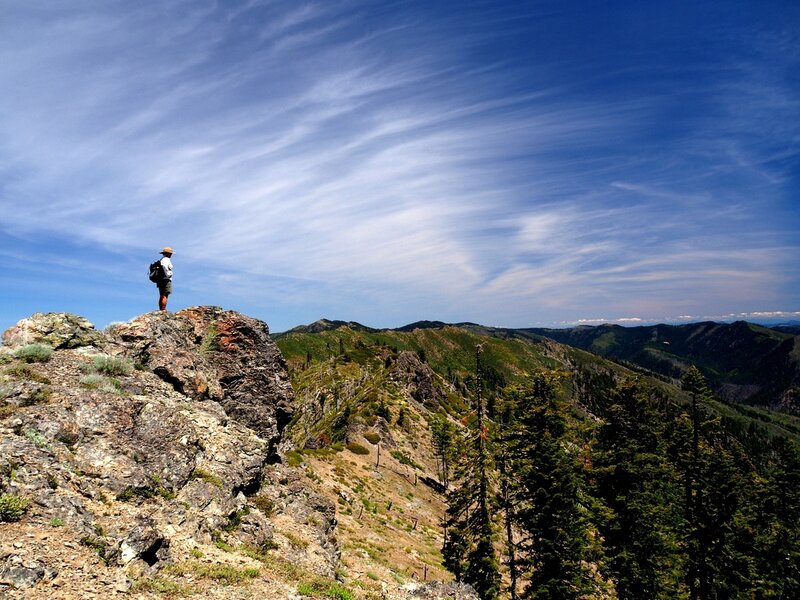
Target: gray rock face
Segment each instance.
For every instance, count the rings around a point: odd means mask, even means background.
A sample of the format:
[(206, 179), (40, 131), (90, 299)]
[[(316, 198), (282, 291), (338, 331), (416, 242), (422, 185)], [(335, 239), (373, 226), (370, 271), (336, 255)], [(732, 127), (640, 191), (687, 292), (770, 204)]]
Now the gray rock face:
[(0, 586), (6, 585), (16, 589), (24, 590), (34, 587), (45, 575), (45, 570), (44, 565), (37, 561), (24, 561), (18, 557), (9, 557), (6, 562), (5, 566), (0, 567)]
[(159, 312), (146, 314), (128, 323), (111, 326), (106, 333), (113, 345), (114, 351), (148, 368), (181, 393), (198, 400), (213, 400), (221, 405), (228, 416), (246, 425), (261, 436), (269, 440), (274, 449), (284, 428), (291, 418), (293, 409), (293, 394), (286, 365), (280, 352), (270, 338), (267, 323), (215, 307), (194, 307), (174, 314)]
[(434, 383), (435, 374), (429, 366), (420, 360), (416, 353), (404, 351), (399, 354), (396, 362), (395, 377), (407, 388), (410, 395), (418, 402), (432, 410), (436, 410), (444, 399), (444, 394)]
[(453, 583), (431, 582), (409, 592), (407, 596), (407, 600), (480, 600), (478, 594), (470, 585), (462, 583)]
[(3, 335), (3, 344), (8, 347), (13, 348), (35, 343), (46, 344), (56, 349), (75, 348), (86, 346), (101, 346), (105, 339), (102, 333), (96, 330), (92, 324), (85, 318), (68, 313), (35, 313), (30, 317), (19, 321), (17, 325), (7, 330)]
[(120, 542), (119, 546), (110, 558), (117, 561), (121, 565), (125, 565), (138, 558), (151, 566), (160, 561), (168, 559), (169, 555), (169, 542), (159, 533), (153, 520), (145, 517), (140, 517), (137, 523), (124, 540)]

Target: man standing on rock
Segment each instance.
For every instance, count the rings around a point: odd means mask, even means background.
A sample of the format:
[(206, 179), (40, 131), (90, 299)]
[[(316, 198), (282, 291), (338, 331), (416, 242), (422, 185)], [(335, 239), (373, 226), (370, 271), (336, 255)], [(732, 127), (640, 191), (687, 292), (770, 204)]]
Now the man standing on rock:
[(172, 291), (172, 284), (173, 266), (171, 261), (171, 257), (174, 250), (170, 247), (164, 247), (161, 252), (163, 256), (160, 261), (162, 273), (162, 277), (156, 282), (159, 290), (159, 309), (166, 312), (168, 297)]

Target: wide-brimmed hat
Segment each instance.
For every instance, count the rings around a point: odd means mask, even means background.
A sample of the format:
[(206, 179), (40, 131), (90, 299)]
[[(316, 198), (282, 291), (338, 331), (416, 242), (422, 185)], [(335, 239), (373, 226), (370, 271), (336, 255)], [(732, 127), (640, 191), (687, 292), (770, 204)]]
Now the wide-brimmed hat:
[(174, 253), (172, 248), (170, 247), (164, 247), (160, 253), (163, 254), (172, 254)]

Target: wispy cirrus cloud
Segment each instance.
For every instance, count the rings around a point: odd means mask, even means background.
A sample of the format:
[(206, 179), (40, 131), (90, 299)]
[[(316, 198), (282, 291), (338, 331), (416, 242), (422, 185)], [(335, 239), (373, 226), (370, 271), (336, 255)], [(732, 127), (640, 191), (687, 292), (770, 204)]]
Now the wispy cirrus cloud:
[[(668, 68), (642, 59), (628, 65), (611, 56), (584, 54), (566, 38), (558, 56), (535, 46), (564, 15), (548, 10), (534, 18), (522, 4), (510, 3), (502, 11), (479, 3), (455, 16), (417, 6), (380, 10), (367, 3), (177, 2), (68, 7), (14, 3), (0, 35), (0, 80), (14, 82), (0, 93), (0, 226), (11, 237), (1, 251), (27, 240), (32, 249), (19, 257), (46, 271), (79, 269), (85, 248), (103, 248), (117, 265), (103, 274), (130, 291), (130, 312), (138, 306), (135, 263), (167, 242), (176, 247), (186, 302), (231, 304), (287, 326), (326, 315), (392, 325), (425, 317), (523, 325), (535, 319), (571, 319), (600, 312), (608, 315), (704, 313), (797, 303), (800, 284), (791, 259), (800, 245), (795, 191), (798, 93), (780, 70), (798, 61), (795, 53), (773, 64), (777, 50), (761, 37), (751, 43), (761, 53), (747, 62), (720, 52), (702, 66), (678, 56)], [(797, 39), (781, 37), (782, 48), (798, 48)], [(751, 35), (737, 22), (737, 43)], [(54, 260), (59, 253), (71, 256), (72, 264)]]

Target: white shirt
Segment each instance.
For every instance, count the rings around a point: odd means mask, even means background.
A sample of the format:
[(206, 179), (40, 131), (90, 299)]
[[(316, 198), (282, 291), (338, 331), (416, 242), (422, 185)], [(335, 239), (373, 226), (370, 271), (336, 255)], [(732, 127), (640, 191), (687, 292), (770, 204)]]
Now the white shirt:
[(166, 280), (171, 280), (173, 272), (173, 266), (171, 261), (169, 257), (165, 256), (160, 260), (160, 262), (163, 268)]

